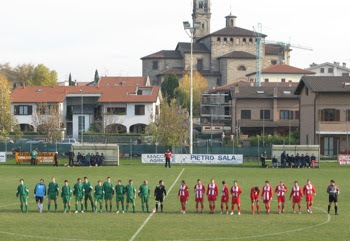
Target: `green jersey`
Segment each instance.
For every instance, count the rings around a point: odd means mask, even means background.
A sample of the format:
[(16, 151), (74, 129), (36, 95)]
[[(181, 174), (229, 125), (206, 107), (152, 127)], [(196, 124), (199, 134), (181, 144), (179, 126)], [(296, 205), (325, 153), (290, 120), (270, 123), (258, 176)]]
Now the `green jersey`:
[(72, 195), (71, 187), (69, 186), (65, 186), (65, 184), (62, 188), (61, 195), (62, 199), (64, 197), (69, 197), (69, 199)]
[(112, 183), (105, 182), (103, 185), (103, 189), (105, 193), (105, 194), (109, 195), (113, 195), (114, 193), (114, 187)]
[(50, 182), (48, 186), (48, 194), (54, 196), (59, 196), (59, 187), (57, 183)]
[(148, 185), (142, 184), (139, 188), (139, 192), (138, 192), (140, 196), (149, 196), (150, 194), (150, 189)]
[(38, 154), (39, 153), (35, 150), (34, 149), (31, 153), (31, 158), (36, 159), (36, 158)]
[(123, 185), (116, 185), (115, 188), (117, 197), (118, 196), (123, 196), (125, 192), (125, 186)]
[(93, 188), (90, 183), (91, 182), (84, 182), (83, 185), (85, 192), (85, 194), (90, 194), (90, 193), (93, 189)]
[(26, 184), (20, 184), (17, 189), (16, 196), (20, 195), (24, 195), (28, 196), (29, 192), (29, 190), (27, 188)]
[(125, 191), (128, 198), (134, 198), (136, 193), (136, 190), (133, 184), (129, 184), (125, 186)]
[(85, 193), (85, 191), (82, 183), (80, 184), (81, 183), (76, 183), (74, 186), (73, 190), (73, 194), (76, 196), (83, 196)]
[(97, 185), (96, 185), (94, 190), (94, 194), (95, 198), (97, 196), (102, 197), (104, 193), (104, 190), (102, 184), (101, 186)]

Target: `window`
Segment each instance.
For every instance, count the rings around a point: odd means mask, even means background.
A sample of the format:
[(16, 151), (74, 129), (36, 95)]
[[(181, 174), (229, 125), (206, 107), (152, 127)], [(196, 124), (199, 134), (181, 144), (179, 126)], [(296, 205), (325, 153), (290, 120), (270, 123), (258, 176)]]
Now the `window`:
[(246, 71), (246, 67), (242, 65), (238, 67), (238, 70), (241, 71)]
[(197, 59), (197, 70), (203, 70), (203, 59)]
[(37, 107), (37, 112), (41, 115), (54, 115), (58, 114), (58, 106), (56, 105), (47, 105), (39, 104)]
[(230, 38), (230, 42), (233, 43), (234, 42), (234, 38)]
[(225, 107), (224, 110), (226, 116), (232, 115), (230, 113), (230, 107)]
[(241, 119), (246, 119), (247, 120), (251, 119), (251, 110), (241, 110)]
[(266, 83), (270, 81), (268, 80), (270, 79), (266, 78), (264, 80)]
[(350, 110), (347, 110), (346, 114), (347, 113), (346, 121), (350, 121)]
[(298, 120), (300, 119), (300, 111), (295, 111), (295, 119)]
[(309, 90), (306, 86), (306, 94), (308, 97), (309, 93)]
[(202, 30), (206, 29), (205, 28), (205, 24), (203, 22), (202, 24)]
[(108, 107), (107, 109), (107, 113), (111, 115), (126, 115), (126, 107), (125, 107), (119, 106), (121, 107)]
[(294, 113), (293, 111), (285, 110), (281, 110), (280, 113), (280, 119), (283, 120), (292, 120), (293, 118), (293, 113)]
[(143, 93), (142, 89), (138, 89), (137, 91), (137, 95), (142, 95)]
[(220, 36), (219, 38), (218, 36), (217, 41), (220, 42), (221, 40)]
[(235, 26), (234, 25), (234, 20), (232, 18), (230, 22), (231, 22), (231, 27)]
[(217, 86), (221, 86), (221, 81), (218, 77), (216, 81)]
[(230, 97), (228, 93), (227, 95), (224, 96), (224, 102), (227, 103), (230, 101)]
[(246, 43), (247, 42), (246, 38), (243, 38), (243, 43)]
[(333, 73), (333, 68), (328, 68), (328, 73)]
[(255, 82), (255, 81), (252, 77), (250, 80), (251, 83)]
[(28, 105), (17, 105), (15, 106), (14, 107), (14, 114), (17, 115), (32, 115), (32, 106)]
[(153, 70), (158, 70), (158, 61), (153, 61), (153, 65), (152, 63), (153, 67)]
[(286, 81), (285, 77), (284, 79), (283, 77), (281, 80), (282, 83), (285, 83)]
[(270, 120), (270, 110), (260, 110), (260, 119), (263, 120)]
[(325, 109), (321, 110), (321, 121), (340, 121), (340, 110), (332, 109)]
[(227, 38), (225, 36), (224, 41), (227, 42)]
[(323, 155), (328, 156), (333, 156), (334, 154), (335, 149), (334, 146), (334, 137), (324, 137), (323, 140), (323, 145), (324, 151)]
[(278, 64), (277, 63), (277, 60), (271, 60), (271, 64), (274, 65)]
[(291, 93), (291, 91), (283, 91), (283, 94), (288, 95), (292, 94)]
[(135, 105), (135, 115), (145, 115), (145, 105)]
[(323, 73), (325, 72), (323, 67), (322, 69), (321, 67), (320, 72)]
[(78, 127), (79, 133), (85, 132), (85, 116), (78, 116)]
[(249, 43), (253, 43), (253, 39), (251, 38), (249, 38)]

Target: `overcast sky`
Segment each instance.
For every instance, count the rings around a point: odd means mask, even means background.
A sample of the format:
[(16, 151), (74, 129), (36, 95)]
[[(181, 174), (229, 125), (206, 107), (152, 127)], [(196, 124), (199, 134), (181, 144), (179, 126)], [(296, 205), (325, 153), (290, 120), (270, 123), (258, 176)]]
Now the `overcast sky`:
[[(141, 57), (145, 56), (163, 49), (168, 50), (174, 50), (178, 41), (189, 41), (181, 23), (185, 20), (191, 20), (192, 6), (192, 0), (94, 0), (61, 0), (57, 1), (45, 0), (1, 0), (0, 27), (0, 63), (9, 62), (13, 65), (25, 63), (44, 64), (57, 71), (60, 81), (66, 80), (71, 71), (74, 80), (83, 81), (92, 81), (95, 69), (102, 75), (138, 76), (142, 74)], [(312, 47), (314, 52), (296, 49), (292, 52), (291, 65), (304, 68), (313, 62), (319, 63), (329, 61), (345, 62), (350, 63), (350, 35), (348, 26), (350, 22), (350, 1), (344, 0), (323, 1), (307, 0), (284, 1), (278, 0), (255, 0), (245, 1), (223, 0), (211, 0), (212, 11), (211, 28), (212, 32), (225, 27), (225, 16), (229, 14), (231, 6), (233, 15), (237, 15), (237, 26), (252, 30), (259, 23), (263, 23), (263, 32), (268, 35), (268, 39), (294, 43)]]

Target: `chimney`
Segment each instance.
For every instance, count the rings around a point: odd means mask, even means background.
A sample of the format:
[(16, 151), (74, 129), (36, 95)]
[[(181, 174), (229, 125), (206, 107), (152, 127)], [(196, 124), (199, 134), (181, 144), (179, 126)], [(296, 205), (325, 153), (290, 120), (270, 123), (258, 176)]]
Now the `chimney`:
[(346, 67), (347, 66), (345, 62), (342, 63), (342, 64), (345, 69)]
[(226, 19), (226, 27), (236, 27), (236, 21), (237, 17), (230, 14), (230, 15), (225, 17)]
[(239, 84), (236, 84), (234, 87), (234, 93), (239, 93)]
[(277, 98), (278, 96), (277, 92), (278, 94), (277, 89), (277, 88), (274, 88), (274, 98)]

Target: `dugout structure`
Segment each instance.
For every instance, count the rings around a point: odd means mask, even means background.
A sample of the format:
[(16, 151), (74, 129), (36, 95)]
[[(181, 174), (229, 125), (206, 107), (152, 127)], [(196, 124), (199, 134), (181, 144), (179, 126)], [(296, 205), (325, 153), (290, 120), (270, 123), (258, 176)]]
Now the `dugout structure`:
[(271, 159), (274, 155), (279, 161), (280, 163), (281, 159), (281, 155), (284, 150), (289, 156), (294, 155), (295, 157), (298, 152), (301, 157), (301, 154), (304, 154), (304, 157), (307, 153), (310, 157), (313, 153), (316, 158), (315, 168), (316, 167), (320, 168), (320, 146), (318, 145), (273, 145), (272, 148), (272, 154)]
[(101, 155), (102, 152), (104, 156), (105, 157), (103, 165), (108, 166), (119, 166), (119, 145), (115, 144), (73, 144), (72, 147), (72, 151), (74, 152), (75, 156), (75, 162), (79, 152), (86, 155), (89, 153), (91, 154), (92, 153), (96, 154), (97, 152)]

